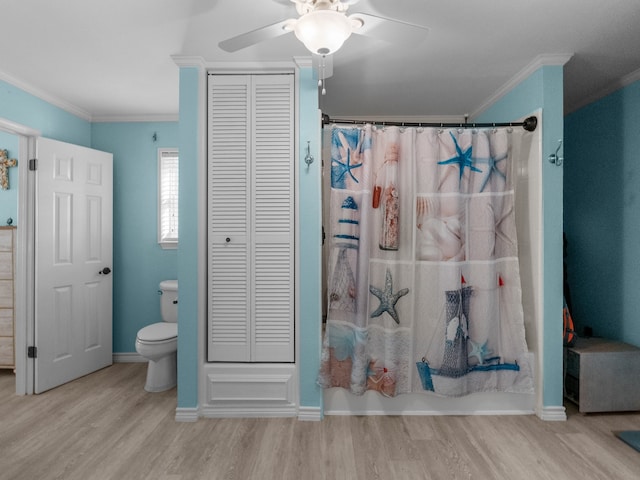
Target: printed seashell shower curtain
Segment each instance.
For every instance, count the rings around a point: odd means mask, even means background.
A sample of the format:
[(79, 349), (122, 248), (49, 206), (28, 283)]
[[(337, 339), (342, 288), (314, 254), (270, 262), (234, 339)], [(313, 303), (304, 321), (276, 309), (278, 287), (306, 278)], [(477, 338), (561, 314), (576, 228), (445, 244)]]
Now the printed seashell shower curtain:
[(333, 126), (331, 132), (331, 167), (330, 216), (328, 231), (327, 316), (318, 382), (323, 388), (341, 387), (360, 395), (371, 389), (390, 397), (407, 392), (430, 392), (444, 396), (459, 396), (485, 391), (533, 393), (532, 371), (527, 359), (514, 212), (516, 148), (518, 132), (506, 128), (490, 129), (378, 128), (368, 125), (359, 128)]

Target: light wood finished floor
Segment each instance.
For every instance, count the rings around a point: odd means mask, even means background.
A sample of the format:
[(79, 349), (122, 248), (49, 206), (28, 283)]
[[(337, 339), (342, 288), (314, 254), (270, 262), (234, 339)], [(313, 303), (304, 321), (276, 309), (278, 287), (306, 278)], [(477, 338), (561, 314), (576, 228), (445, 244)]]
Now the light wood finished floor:
[(640, 414), (581, 415), (570, 409), (568, 422), (543, 422), (534, 416), (326, 417), (322, 422), (303, 422), (296, 419), (202, 419), (194, 423), (175, 423), (176, 391), (150, 394), (143, 391), (145, 364), (118, 364), (41, 395), (19, 396), (14, 395), (14, 377), (10, 371), (0, 371), (0, 479), (181, 479), (470, 479), (604, 479), (640, 479), (640, 454), (613, 436), (612, 430), (640, 429)]

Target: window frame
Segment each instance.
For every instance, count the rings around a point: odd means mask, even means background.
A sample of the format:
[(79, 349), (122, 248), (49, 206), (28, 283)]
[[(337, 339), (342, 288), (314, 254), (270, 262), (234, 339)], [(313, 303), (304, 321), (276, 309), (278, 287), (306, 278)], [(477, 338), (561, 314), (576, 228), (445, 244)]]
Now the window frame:
[(175, 237), (167, 235), (163, 228), (163, 218), (164, 214), (163, 201), (163, 176), (166, 174), (163, 163), (164, 158), (175, 158), (178, 160), (176, 164), (177, 166), (178, 186), (179, 184), (179, 152), (177, 148), (157, 148), (157, 176), (158, 180), (157, 189), (157, 240), (162, 249), (177, 249), (179, 241), (178, 231), (179, 219), (178, 213), (179, 197), (176, 189), (176, 194), (177, 198), (175, 210), (178, 221), (176, 229)]

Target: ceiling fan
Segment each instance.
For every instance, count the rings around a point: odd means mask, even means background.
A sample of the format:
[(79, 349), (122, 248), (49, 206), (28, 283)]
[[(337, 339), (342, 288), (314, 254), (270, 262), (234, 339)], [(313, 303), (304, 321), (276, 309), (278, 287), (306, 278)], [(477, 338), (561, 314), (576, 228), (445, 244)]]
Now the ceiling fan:
[(299, 17), (287, 19), (219, 42), (219, 47), (224, 51), (233, 52), (282, 35), (292, 32), (307, 48), (314, 55), (327, 56), (335, 53), (352, 33), (374, 37), (378, 39), (404, 43), (410, 45), (424, 38), (428, 32), (428, 28), (394, 19), (359, 12), (346, 16), (346, 11), (360, 0), (290, 0), (296, 7)]
[(299, 39), (312, 54), (313, 65), (318, 77), (318, 84), (322, 89), (322, 94), (327, 93), (323, 82), (333, 74), (332, 54), (340, 48), (352, 33), (360, 34), (395, 43), (402, 42), (408, 45), (412, 45), (425, 38), (429, 28), (393, 19), (360, 12), (347, 16), (346, 13), (350, 6), (356, 4), (360, 0), (290, 0), (296, 7), (299, 17), (287, 19), (219, 42), (219, 47), (228, 52), (233, 52), (291, 32)]

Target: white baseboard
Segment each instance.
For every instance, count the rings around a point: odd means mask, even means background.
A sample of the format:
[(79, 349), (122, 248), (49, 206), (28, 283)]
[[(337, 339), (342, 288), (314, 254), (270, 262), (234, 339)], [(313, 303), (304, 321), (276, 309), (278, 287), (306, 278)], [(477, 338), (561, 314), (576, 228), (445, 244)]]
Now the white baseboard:
[(176, 422), (196, 422), (199, 417), (199, 408), (181, 408), (176, 408), (175, 419)]
[(214, 406), (208, 405), (202, 407), (200, 412), (204, 418), (275, 418), (296, 417), (296, 409), (294, 405), (290, 406), (283, 406), (282, 407), (274, 406), (254, 405), (256, 406), (244, 405), (233, 406), (229, 405), (218, 405)]
[(125, 352), (123, 353), (113, 353), (113, 363), (146, 363), (149, 361), (143, 357), (139, 354), (135, 352)]
[(298, 407), (298, 420), (303, 421), (319, 421), (323, 419), (322, 411), (322, 407)]
[(564, 406), (546, 406), (541, 409), (536, 411), (536, 415), (542, 420), (547, 421), (567, 421), (566, 411)]

